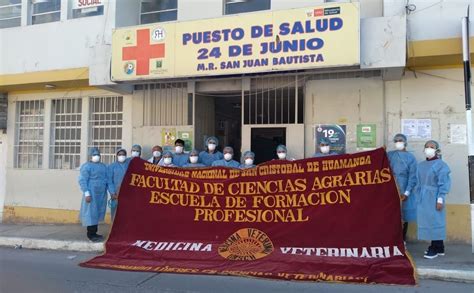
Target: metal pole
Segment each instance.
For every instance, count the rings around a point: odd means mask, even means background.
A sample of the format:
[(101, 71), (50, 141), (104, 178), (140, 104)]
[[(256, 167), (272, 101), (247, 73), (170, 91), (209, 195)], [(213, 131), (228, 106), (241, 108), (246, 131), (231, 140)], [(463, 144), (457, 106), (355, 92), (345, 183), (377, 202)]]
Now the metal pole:
[(462, 34), (463, 56), (464, 77), (465, 97), (466, 118), (467, 126), (468, 157), (468, 165), (471, 211), (471, 233), (472, 253), (474, 253), (474, 177), (474, 148), (473, 133), (472, 120), (471, 97), (471, 76), (470, 59), (469, 36), (469, 6), (467, 16), (462, 18)]

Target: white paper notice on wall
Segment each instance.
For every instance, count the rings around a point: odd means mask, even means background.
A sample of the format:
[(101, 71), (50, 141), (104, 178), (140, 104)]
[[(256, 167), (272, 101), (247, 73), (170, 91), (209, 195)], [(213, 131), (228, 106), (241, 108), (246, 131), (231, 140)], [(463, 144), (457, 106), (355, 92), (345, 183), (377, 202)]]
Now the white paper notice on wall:
[(450, 143), (453, 144), (467, 144), (467, 129), (466, 124), (449, 124), (449, 135)]
[(413, 139), (427, 140), (431, 139), (432, 133), (432, 123), (431, 119), (402, 119), (401, 122), (402, 133), (406, 135), (408, 138)]
[[(94, 7), (102, 6), (105, 1), (101, 0), (73, 0), (72, 4), (72, 8), (75, 9), (82, 9)], [(143, 2), (145, 2), (144, 0)], [(149, 0), (148, 2), (150, 2)]]

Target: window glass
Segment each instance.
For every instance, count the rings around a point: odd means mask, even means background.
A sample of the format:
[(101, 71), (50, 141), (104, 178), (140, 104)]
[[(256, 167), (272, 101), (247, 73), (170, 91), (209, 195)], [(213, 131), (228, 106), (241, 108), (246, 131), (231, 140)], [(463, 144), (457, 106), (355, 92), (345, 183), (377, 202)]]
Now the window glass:
[(140, 24), (154, 23), (159, 22), (172, 21), (177, 19), (177, 0), (147, 0), (141, 2)]
[(21, 25), (21, 0), (0, 0), (0, 28), (6, 28), (13, 27)]
[(245, 0), (247, 1), (239, 0), (225, 0), (225, 14), (235, 14), (249, 12), (257, 11), (266, 10), (270, 9), (271, 0)]

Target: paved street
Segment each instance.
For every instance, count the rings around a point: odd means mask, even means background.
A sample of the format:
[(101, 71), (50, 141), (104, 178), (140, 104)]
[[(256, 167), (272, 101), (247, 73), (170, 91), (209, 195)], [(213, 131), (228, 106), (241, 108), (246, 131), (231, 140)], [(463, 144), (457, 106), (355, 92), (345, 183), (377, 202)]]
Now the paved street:
[(0, 248), (0, 292), (4, 293), (15, 292), (244, 292), (248, 293), (253, 292), (428, 292), (432, 293), (441, 292), (474, 292), (474, 285), (470, 284), (421, 280), (419, 287), (388, 286), (347, 285), (319, 283), (275, 281), (235, 277), (202, 276), (125, 272), (106, 270), (100, 270), (81, 268), (77, 264), (95, 255), (93, 254), (69, 252), (45, 251), (21, 249)]

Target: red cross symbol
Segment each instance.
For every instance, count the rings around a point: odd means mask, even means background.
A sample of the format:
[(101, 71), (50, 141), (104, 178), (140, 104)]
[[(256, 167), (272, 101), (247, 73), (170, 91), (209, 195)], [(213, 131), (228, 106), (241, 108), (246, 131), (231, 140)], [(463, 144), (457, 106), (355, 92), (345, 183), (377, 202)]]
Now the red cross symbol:
[(136, 60), (137, 66), (136, 71), (137, 75), (149, 75), (149, 60), (153, 58), (161, 58), (165, 56), (165, 44), (160, 44), (150, 45), (150, 29), (142, 29), (137, 31), (137, 46), (131, 47), (126, 47), (122, 48), (122, 60), (125, 61), (132, 60)]

